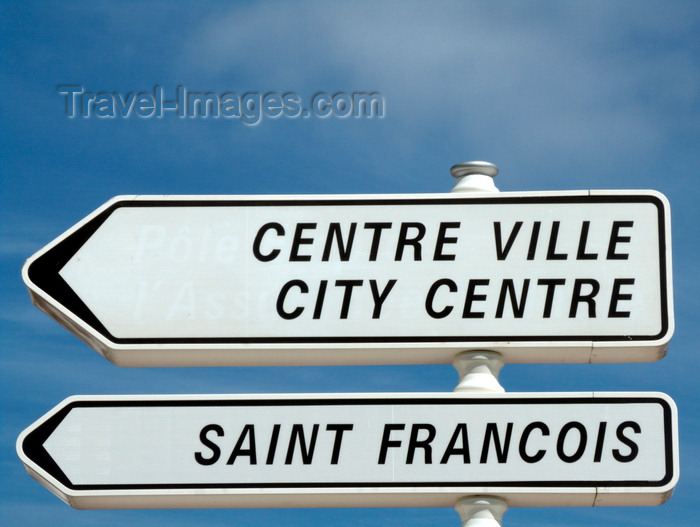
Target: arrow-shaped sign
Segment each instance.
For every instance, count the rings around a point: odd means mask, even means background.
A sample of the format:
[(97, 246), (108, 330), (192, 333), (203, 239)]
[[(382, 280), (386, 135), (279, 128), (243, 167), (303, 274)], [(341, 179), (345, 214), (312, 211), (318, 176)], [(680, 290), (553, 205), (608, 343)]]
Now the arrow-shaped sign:
[(573, 393), (513, 394), (473, 397), (453, 394), (364, 394), (233, 396), (102, 396), (69, 398), (23, 432), (17, 442), (18, 453), (30, 473), (62, 499), (77, 508), (397, 506), (452, 506), (464, 495), (485, 494), (501, 496), (512, 506), (656, 505), (668, 500), (678, 478), (677, 420), (675, 404), (667, 395), (656, 393)]
[(647, 361), (662, 358), (673, 330), (669, 213), (666, 198), (653, 191), (591, 191), (470, 195), (226, 197), (122, 197), (113, 199), (31, 258), (22, 273), (34, 303), (114, 363), (125, 366), (315, 364), (448, 363), (463, 349), (486, 349), (501, 352), (506, 362), (584, 362)]

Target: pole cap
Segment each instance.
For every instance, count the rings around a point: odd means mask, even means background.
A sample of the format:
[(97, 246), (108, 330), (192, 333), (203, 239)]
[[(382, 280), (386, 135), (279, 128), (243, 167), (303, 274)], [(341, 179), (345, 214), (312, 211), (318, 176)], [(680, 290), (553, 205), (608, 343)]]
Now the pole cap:
[(455, 185), (451, 192), (472, 192), (476, 191), (493, 192), (498, 192), (498, 188), (494, 184), (493, 179), (498, 173), (498, 167), (491, 163), (483, 161), (467, 161), (452, 166), (450, 170), (451, 175), (456, 179)]

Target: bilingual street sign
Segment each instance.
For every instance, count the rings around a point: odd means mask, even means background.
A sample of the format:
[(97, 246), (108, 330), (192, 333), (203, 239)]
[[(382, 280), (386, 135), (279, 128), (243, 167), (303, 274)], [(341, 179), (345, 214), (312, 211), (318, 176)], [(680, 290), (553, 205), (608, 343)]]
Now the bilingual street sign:
[(17, 440), (17, 451), (29, 473), (62, 499), (75, 508), (342, 507), (453, 506), (462, 496), (495, 494), (512, 506), (658, 505), (668, 500), (679, 477), (677, 411), (669, 396), (658, 393), (530, 393), (470, 396), (451, 394), (321, 394), (310, 395), (80, 396), (68, 398), (23, 432)]
[(22, 272), (34, 303), (115, 364), (126, 366), (206, 366), (243, 365), (449, 363), (460, 350), (482, 349), (500, 352), (505, 362), (631, 362), (659, 360), (665, 353), (673, 328), (669, 202), (655, 191), (578, 191), (574, 192), (317, 196), (132, 196), (114, 198), (29, 259)]

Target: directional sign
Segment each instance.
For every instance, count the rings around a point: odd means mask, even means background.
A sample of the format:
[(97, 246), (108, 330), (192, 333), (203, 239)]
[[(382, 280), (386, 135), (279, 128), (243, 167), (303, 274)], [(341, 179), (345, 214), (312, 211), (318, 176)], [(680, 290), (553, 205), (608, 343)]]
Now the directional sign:
[(657, 360), (664, 355), (673, 330), (669, 212), (666, 198), (653, 191), (585, 191), (569, 192), (456, 195), (229, 197), (120, 197), (112, 200), (29, 259), (22, 272), (34, 303), (114, 363), (124, 366), (415, 363), (448, 363), (463, 349), (486, 349), (501, 352), (506, 362), (631, 362)]
[(675, 404), (667, 395), (656, 393), (610, 393), (512, 394), (494, 396), (469, 396), (450, 394), (358, 394), (235, 396), (105, 396), (69, 398), (23, 432), (17, 442), (18, 453), (31, 475), (75, 508), (285, 507), (374, 506), (452, 506), (464, 495), (485, 494), (501, 496), (512, 506), (656, 505), (667, 501), (678, 479), (677, 421)]

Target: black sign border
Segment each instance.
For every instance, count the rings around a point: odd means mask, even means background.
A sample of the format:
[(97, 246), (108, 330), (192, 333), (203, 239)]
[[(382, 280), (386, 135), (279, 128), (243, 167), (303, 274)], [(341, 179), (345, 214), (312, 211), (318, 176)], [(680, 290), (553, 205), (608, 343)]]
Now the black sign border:
[[(593, 397), (571, 397), (553, 398), (536, 396), (512, 398), (505, 397), (491, 398), (447, 398), (427, 397), (403, 398), (389, 397), (300, 399), (215, 399), (195, 400), (191, 399), (149, 400), (74, 400), (61, 407), (25, 436), (20, 447), (27, 458), (40, 467), (54, 479), (71, 491), (82, 492), (90, 491), (204, 489), (313, 489), (332, 488), (336, 489), (391, 488), (496, 488), (534, 489), (555, 487), (572, 488), (606, 487), (611, 488), (659, 488), (665, 486), (674, 479), (674, 459), (673, 412), (670, 403), (663, 398), (651, 396)], [(78, 408), (201, 407), (336, 406), (369, 405), (511, 405), (605, 404), (641, 404), (660, 404), (663, 412), (665, 452), (665, 474), (660, 481), (636, 480), (575, 481), (569, 480), (523, 481), (405, 482), (372, 482), (340, 483), (319, 482), (269, 483), (233, 483), (129, 484), (83, 484), (79, 485), (73, 484), (42, 445), (72, 410)]]
[[(666, 249), (670, 241), (666, 239), (665, 206), (660, 198), (652, 194), (594, 195), (545, 196), (498, 196), (459, 198), (408, 198), (402, 197), (360, 198), (356, 199), (319, 197), (280, 199), (247, 199), (233, 198), (148, 200), (123, 199), (115, 202), (30, 263), (28, 270), (29, 280), (38, 288), (92, 328), (99, 335), (116, 345), (162, 345), (231, 344), (244, 345), (267, 344), (348, 344), (393, 343), (398, 344), (496, 342), (635, 342), (658, 341), (667, 336), (670, 328), (669, 317)], [(659, 245), (659, 269), (661, 330), (655, 335), (565, 335), (553, 337), (549, 335), (525, 336), (497, 335), (443, 336), (359, 336), (353, 335), (326, 337), (189, 337), (121, 338), (111, 334), (95, 315), (58, 273), (61, 269), (118, 208), (227, 207), (353, 206), (412, 205), (527, 204), (565, 204), (569, 203), (602, 204), (637, 203), (652, 204), (657, 210)]]

